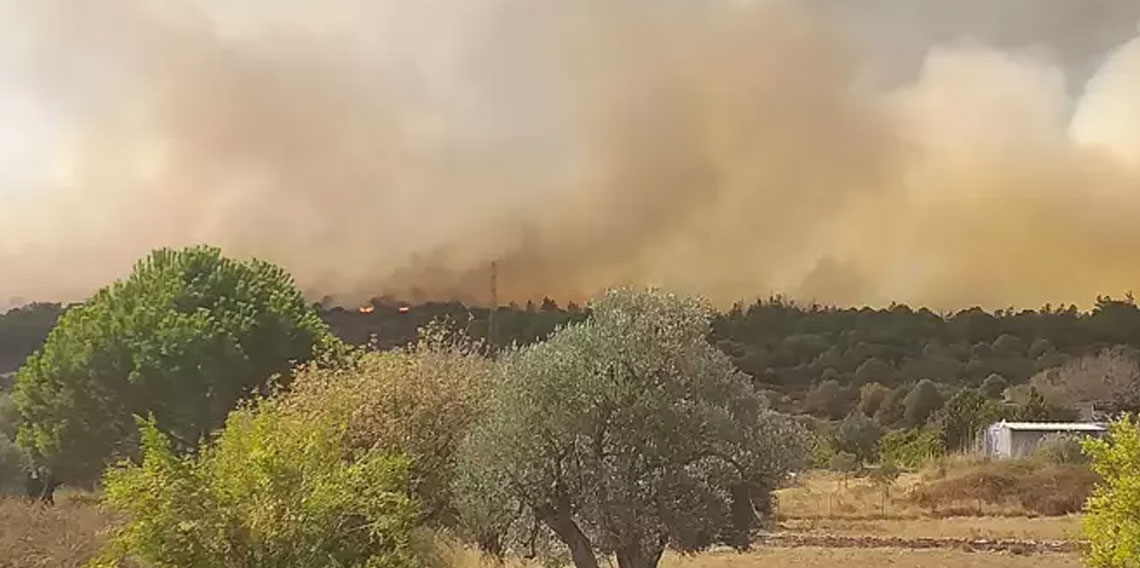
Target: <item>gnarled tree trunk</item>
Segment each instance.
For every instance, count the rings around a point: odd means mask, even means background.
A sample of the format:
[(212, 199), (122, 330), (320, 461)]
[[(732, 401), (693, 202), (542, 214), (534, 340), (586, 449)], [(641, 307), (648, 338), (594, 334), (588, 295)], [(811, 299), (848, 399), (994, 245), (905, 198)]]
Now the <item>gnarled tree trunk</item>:
[(547, 507), (538, 510), (539, 517), (558, 537), (570, 550), (572, 560), (576, 568), (598, 568), (598, 562), (590, 541), (573, 520), (568, 513)]
[(628, 545), (617, 551), (616, 557), (619, 568), (656, 568), (663, 554), (665, 546), (661, 543), (656, 545), (644, 546), (637, 544)]

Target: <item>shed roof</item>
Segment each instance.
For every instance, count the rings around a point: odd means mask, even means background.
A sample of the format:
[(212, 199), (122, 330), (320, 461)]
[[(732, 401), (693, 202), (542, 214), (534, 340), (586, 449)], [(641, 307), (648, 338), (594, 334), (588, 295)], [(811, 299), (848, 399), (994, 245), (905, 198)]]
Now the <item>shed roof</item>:
[(1007, 428), (1012, 430), (1027, 431), (1104, 431), (1107, 429), (1105, 425), (1096, 423), (1070, 423), (1048, 422), (1001, 422), (994, 425)]

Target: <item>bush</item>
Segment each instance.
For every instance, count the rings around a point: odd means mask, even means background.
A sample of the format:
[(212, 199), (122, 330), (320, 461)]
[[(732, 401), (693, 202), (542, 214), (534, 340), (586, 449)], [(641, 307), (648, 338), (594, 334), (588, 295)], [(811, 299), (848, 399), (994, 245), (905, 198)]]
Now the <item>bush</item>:
[(879, 441), (883, 434), (882, 428), (875, 422), (862, 413), (855, 410), (840, 425), (836, 433), (836, 448), (841, 451), (851, 453), (861, 462), (873, 461), (876, 456)]
[(984, 427), (993, 422), (999, 414), (999, 410), (994, 402), (988, 400), (980, 390), (965, 388), (956, 392), (937, 413), (935, 422), (941, 431), (945, 446), (950, 451), (961, 451), (968, 450), (975, 445), (978, 436)]
[(1086, 441), (1085, 447), (1092, 460), (1092, 468), (1104, 478), (1087, 503), (1087, 512), (1083, 521), (1084, 536), (1089, 544), (1085, 559), (1087, 564), (1094, 568), (1129, 568), (1140, 565), (1140, 496), (1140, 426), (1130, 418), (1112, 424), (1107, 439)]
[(0, 435), (0, 498), (7, 495), (22, 495), (25, 489), (27, 476), (31, 462), (23, 450), (4, 437)]
[(401, 568), (417, 565), (411, 542), (418, 512), (409, 496), (408, 459), (376, 450), (350, 451), (345, 429), (329, 416), (314, 416), (293, 412), (280, 402), (269, 400), (256, 407), (234, 411), (217, 441), (201, 448), (197, 458), (179, 458), (168, 439), (149, 421), (142, 425), (143, 463), (109, 470), (105, 479), (107, 504), (127, 514), (130, 520), (116, 531), (96, 566), (110, 567), (134, 560), (144, 565), (189, 567), (270, 566), (281, 568), (305, 568), (316, 566)]
[(943, 398), (937, 387), (932, 381), (925, 379), (918, 382), (915, 386), (907, 395), (903, 402), (904, 412), (904, 420), (909, 427), (921, 427), (943, 404)]
[(994, 373), (989, 375), (981, 385), (981, 390), (986, 397), (992, 399), (998, 399), (1002, 398), (1004, 391), (1009, 387), (1008, 382), (1000, 374)]
[(869, 417), (874, 417), (879, 409), (882, 405), (891, 391), (880, 383), (872, 382), (863, 385), (860, 390), (859, 410)]
[(15, 441), (19, 421), (18, 412), (10, 396), (0, 393), (0, 438), (7, 438), (8, 440)]
[(411, 481), (413, 491), (421, 505), (424, 520), (434, 525), (452, 525), (455, 518), (451, 493), (455, 470), (455, 450), (470, 427), (484, 413), (495, 368), (493, 362), (480, 354), (481, 345), (472, 342), (464, 335), (451, 333), (443, 322), (433, 322), (421, 331), (419, 341), (411, 347), (385, 352), (364, 354), (350, 366), (334, 369), (310, 367), (301, 370), (292, 385), (288, 403), (293, 410), (308, 415), (326, 417), (344, 422), (350, 447), (360, 450), (372, 448), (405, 453), (411, 458)]
[(911, 389), (910, 385), (900, 385), (892, 390), (887, 395), (880, 405), (875, 414), (875, 420), (881, 425), (886, 428), (894, 427), (904, 419), (905, 410), (903, 402), (909, 394)]
[(1083, 464), (1089, 461), (1082, 447), (1082, 441), (1078, 437), (1061, 433), (1054, 433), (1044, 437), (1039, 444), (1035, 453), (1036, 457), (1048, 463), (1059, 464)]
[(822, 382), (814, 389), (807, 394), (804, 405), (807, 411), (819, 417), (834, 419), (839, 419), (845, 415), (849, 403), (847, 393), (836, 379), (830, 379)]
[(882, 463), (892, 463), (903, 467), (916, 468), (945, 453), (943, 443), (939, 432), (927, 429), (907, 429), (889, 432), (880, 441), (880, 458)]

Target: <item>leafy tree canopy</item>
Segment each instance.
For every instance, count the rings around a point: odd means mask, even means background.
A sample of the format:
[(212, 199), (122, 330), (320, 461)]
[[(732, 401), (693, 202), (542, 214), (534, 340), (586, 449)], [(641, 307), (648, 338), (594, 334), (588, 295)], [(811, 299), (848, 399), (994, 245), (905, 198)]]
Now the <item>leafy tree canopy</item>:
[(877, 457), (877, 448), (879, 441), (883, 434), (883, 430), (878, 424), (861, 412), (856, 411), (847, 416), (840, 425), (836, 434), (836, 446), (838, 450), (852, 454), (861, 462), (871, 462)]
[(1140, 509), (1140, 428), (1134, 420), (1126, 419), (1112, 425), (1107, 439), (1086, 441), (1085, 448), (1092, 460), (1092, 469), (1104, 478), (1087, 503), (1087, 511), (1083, 519), (1084, 536), (1089, 544), (1085, 555), (1086, 564), (1094, 568), (1127, 568), (1140, 565), (1140, 517), (1136, 514)]
[(131, 453), (137, 444), (135, 416), (154, 415), (156, 426), (186, 449), (194, 447), (200, 438), (222, 424), (226, 416), (240, 399), (265, 387), (272, 376), (288, 377), (294, 365), (337, 350), (338, 343), (283, 270), (266, 262), (225, 259), (217, 248), (197, 247), (180, 250), (160, 249), (138, 263), (130, 276), (99, 291), (90, 301), (67, 310), (42, 347), (19, 372), (14, 397), (22, 418), (18, 439), (38, 464), (48, 467), (58, 478), (71, 482), (95, 480), (112, 455)]
[(922, 426), (943, 404), (943, 398), (936, 385), (930, 380), (924, 379), (917, 383), (913, 389), (907, 394), (903, 402), (904, 410), (904, 418), (908, 426), (915, 427)]
[(509, 550), (550, 555), (564, 550), (578, 568), (597, 568), (599, 555), (615, 555), (620, 568), (653, 568), (667, 545), (683, 551), (697, 551), (720, 541), (743, 547), (757, 515), (767, 513), (771, 493), (786, 473), (804, 458), (801, 430), (795, 423), (768, 410), (762, 397), (722, 353), (707, 342), (710, 310), (700, 302), (654, 291), (615, 290), (598, 300), (588, 321), (559, 330), (547, 342), (504, 354), (502, 378), (496, 388), (490, 414), (478, 424), (461, 449), (459, 488), (465, 523), (483, 542), (497, 542)]

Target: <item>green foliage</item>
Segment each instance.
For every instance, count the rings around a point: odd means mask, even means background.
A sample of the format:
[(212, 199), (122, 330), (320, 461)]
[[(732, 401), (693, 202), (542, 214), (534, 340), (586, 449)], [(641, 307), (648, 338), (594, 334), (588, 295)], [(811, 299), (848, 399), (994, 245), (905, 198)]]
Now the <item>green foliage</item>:
[(350, 452), (344, 429), (334, 420), (295, 413), (273, 401), (232, 413), (220, 438), (201, 449), (197, 458), (180, 458), (169, 439), (151, 422), (142, 423), (143, 463), (109, 470), (105, 478), (107, 504), (127, 514), (128, 521), (113, 534), (112, 542), (94, 566), (111, 567), (133, 562), (156, 566), (208, 568), (228, 568), (233, 566), (403, 568), (419, 565), (412, 543), (417, 516), (416, 504), (408, 496), (408, 460), (376, 450)]
[(27, 475), (30, 470), (30, 462), (25, 452), (15, 444), (5, 437), (0, 436), (0, 496), (21, 494), (25, 489)]
[(1084, 536), (1088, 543), (1085, 560), (1091, 568), (1130, 568), (1140, 565), (1140, 427), (1132, 418), (1113, 423), (1106, 439), (1086, 441), (1085, 448), (1092, 460), (1092, 467), (1103, 479), (1087, 502), (1087, 511), (1083, 519)]
[(461, 448), (458, 488), (466, 530), (486, 545), (512, 551), (552, 556), (561, 547), (580, 568), (596, 568), (598, 555), (615, 555), (621, 568), (654, 567), (667, 545), (682, 551), (698, 551), (719, 542), (745, 547), (756, 516), (770, 513), (771, 492), (804, 458), (802, 431), (795, 422), (767, 410), (764, 400), (728, 358), (706, 341), (710, 310), (701, 302), (654, 291), (615, 290), (598, 299), (588, 320), (557, 331), (547, 342), (505, 353), (489, 414), (478, 423)]
[(485, 411), (494, 372), (494, 363), (481, 355), (482, 344), (470, 341), (464, 334), (453, 334), (443, 322), (434, 322), (423, 329), (418, 344), (393, 351), (364, 354), (350, 365), (332, 369), (308, 367), (299, 372), (291, 387), (287, 403), (292, 411), (326, 420), (343, 422), (351, 448), (362, 450), (373, 448), (407, 454), (411, 459), (411, 483), (414, 494), (421, 504), (424, 521), (436, 525), (452, 525), (455, 517), (451, 493), (455, 472), (455, 456), (458, 445), (472, 425)]
[(200, 247), (176, 251), (163, 248), (137, 264), (132, 275), (98, 292), (90, 301), (67, 310), (42, 347), (19, 372), (14, 398), (23, 418), (18, 438), (36, 462), (49, 468), (63, 481), (76, 482), (95, 480), (110, 458), (134, 452), (135, 415), (154, 415), (158, 428), (173, 438), (183, 450), (193, 447), (201, 437), (221, 425), (230, 409), (242, 398), (263, 389), (273, 375), (288, 376), (293, 366), (336, 349), (336, 341), (284, 271), (264, 261), (241, 262), (222, 257), (218, 249)]
[(847, 394), (837, 380), (831, 379), (823, 381), (806, 396), (805, 403), (805, 410), (817, 416), (832, 419), (842, 418), (846, 414), (848, 403)]
[(833, 455), (829, 463), (829, 469), (836, 472), (843, 473), (845, 477), (857, 471), (860, 466), (860, 460), (853, 454), (848, 452), (840, 451)]
[[(0, 375), (8, 371), (14, 371), (35, 351), (42, 346), (50, 331), (64, 310), (59, 304), (35, 303), (10, 310), (0, 315)], [(5, 390), (5, 386), (0, 383), (0, 390)]]
[(989, 375), (981, 385), (981, 391), (987, 398), (994, 399), (1000, 399), (1009, 385), (1007, 381), (1000, 374), (994, 373)]
[(1049, 421), (1070, 421), (1078, 418), (1075, 410), (1048, 403), (1035, 387), (1029, 387), (1027, 400), (1017, 406), (1010, 419), (1014, 421), (1032, 422)]
[(903, 401), (904, 413), (904, 420), (908, 426), (913, 427), (922, 426), (943, 404), (943, 398), (936, 385), (928, 379), (923, 379), (917, 383), (913, 389), (908, 393)]
[(1006, 333), (995, 339), (992, 345), (993, 349), (996, 353), (1008, 356), (1021, 354), (1026, 351), (1025, 343), (1019, 337)]
[[(738, 306), (714, 318), (712, 339), (753, 381), (776, 389), (798, 401), (809, 388), (822, 380), (837, 379), (841, 385), (858, 386), (870, 380), (893, 386), (905, 378), (927, 378), (954, 389), (978, 384), (992, 374), (1001, 374), (1010, 385), (1020, 385), (1036, 373), (1064, 365), (1122, 342), (1133, 349), (1140, 348), (1140, 312), (1129, 299), (1100, 298), (1092, 312), (1081, 312), (1073, 306), (1046, 306), (1038, 310), (1001, 310), (989, 313), (975, 308), (944, 316), (925, 310), (896, 305), (883, 309), (859, 308), (841, 309), (815, 305), (799, 305), (779, 297)], [(473, 337), (485, 340), (489, 310), (453, 302), (431, 302), (402, 309), (402, 304), (380, 299), (372, 301), (370, 312), (326, 306), (320, 313), (337, 335), (350, 343), (388, 349), (415, 343), (417, 330), (434, 319), (448, 318), (461, 323)], [(63, 308), (57, 305), (35, 305), (0, 314), (0, 384), (4, 371), (17, 368), (43, 339)], [(576, 306), (563, 309), (545, 300), (532, 311), (503, 306), (496, 309), (496, 347), (540, 341), (564, 324), (582, 320), (587, 314)], [(847, 406), (833, 418), (840, 419), (851, 409)], [(887, 425), (901, 424), (901, 415)], [(1047, 400), (1058, 402), (1043, 390)]]
[(903, 421), (905, 414), (904, 402), (911, 390), (910, 385), (900, 385), (892, 390), (886, 396), (876, 412), (874, 419), (881, 425), (888, 428), (897, 425)]
[(883, 434), (882, 427), (861, 412), (852, 412), (841, 423), (836, 433), (836, 448), (842, 452), (853, 454), (860, 462), (866, 462), (873, 461), (877, 455), (878, 443)]
[(11, 441), (15, 440), (19, 422), (19, 414), (10, 396), (4, 394), (0, 394), (0, 438), (6, 438)]
[(1083, 451), (1081, 438), (1063, 433), (1056, 433), (1045, 436), (1039, 443), (1035, 453), (1037, 458), (1049, 463), (1060, 464), (1083, 464), (1088, 462), (1088, 457)]
[(996, 406), (979, 390), (967, 388), (958, 391), (950, 398), (938, 413), (937, 422), (945, 442), (945, 447), (953, 451), (966, 450), (972, 447), (982, 429), (996, 419), (998, 412)]
[(878, 382), (893, 383), (896, 371), (888, 364), (875, 356), (863, 362), (855, 371), (854, 376), (856, 384), (864, 385), (873, 382)]
[(944, 446), (939, 432), (928, 429), (905, 429), (888, 432), (880, 441), (880, 463), (889, 463), (908, 468), (916, 468), (945, 453)]
[(891, 390), (879, 383), (875, 382), (871, 382), (863, 385), (860, 389), (859, 411), (869, 417), (874, 417), (889, 395)]

